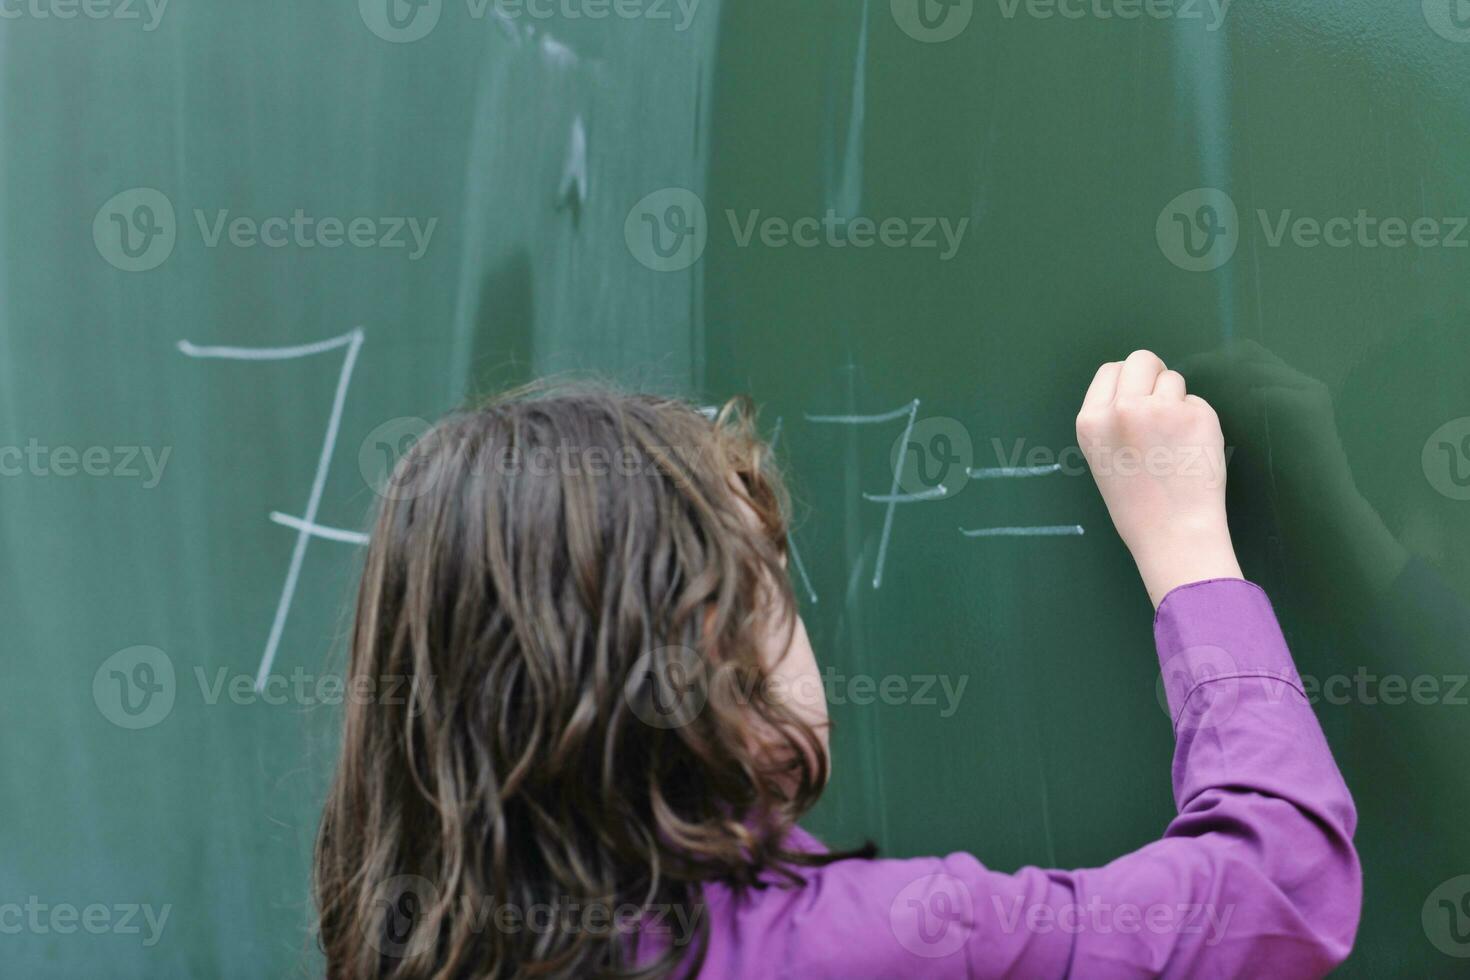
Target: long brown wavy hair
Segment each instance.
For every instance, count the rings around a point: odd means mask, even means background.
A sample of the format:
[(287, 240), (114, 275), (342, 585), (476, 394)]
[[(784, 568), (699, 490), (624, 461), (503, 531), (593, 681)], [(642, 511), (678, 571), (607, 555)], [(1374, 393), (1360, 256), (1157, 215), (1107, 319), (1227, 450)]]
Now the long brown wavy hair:
[(787, 505), (783, 485), (743, 403), (732, 403), (713, 418), (678, 400), (580, 386), (523, 389), (444, 419), (406, 451), (387, 486), (366, 555), (351, 640), (347, 690), (384, 695), (348, 697), (340, 762), (326, 802), (316, 850), (314, 887), (329, 978), (458, 979), (521, 976), (661, 976), (698, 972), (709, 942), (702, 886), (717, 879), (739, 889), (802, 881), (798, 868), (832, 861), (788, 845), (787, 833), (826, 783), (828, 762), (817, 731), (771, 691), (760, 640), (778, 622), (789, 637), (796, 609), (784, 568)]

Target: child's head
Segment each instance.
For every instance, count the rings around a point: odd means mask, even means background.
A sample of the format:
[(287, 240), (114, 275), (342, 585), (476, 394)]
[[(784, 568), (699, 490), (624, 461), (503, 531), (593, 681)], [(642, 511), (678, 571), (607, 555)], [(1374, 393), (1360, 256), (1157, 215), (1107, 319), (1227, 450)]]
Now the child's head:
[[(684, 402), (595, 388), (525, 390), (446, 419), (407, 452), (390, 483), (368, 547), (351, 644), (349, 683), (384, 693), (406, 678), (404, 698), (348, 699), (341, 763), (324, 812), (316, 866), (323, 941), (333, 976), (454, 976), (471, 963), (487, 976), (541, 962), (555, 974), (585, 975), (622, 960), (628, 938), (617, 930), (505, 928), (492, 913), (557, 901), (621, 907), (695, 902), (702, 880), (750, 883), (762, 870), (804, 863), (782, 843), (787, 828), (814, 802), (827, 777), (826, 714), (816, 667), (785, 576), (784, 489), (747, 413), (732, 405), (713, 420)], [(704, 920), (690, 935), (671, 936), (678, 945), (703, 935)]]

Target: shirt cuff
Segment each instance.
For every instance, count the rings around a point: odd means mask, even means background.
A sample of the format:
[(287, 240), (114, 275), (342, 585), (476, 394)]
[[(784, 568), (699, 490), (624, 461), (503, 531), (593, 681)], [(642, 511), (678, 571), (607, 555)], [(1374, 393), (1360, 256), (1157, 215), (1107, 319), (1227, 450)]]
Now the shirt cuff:
[(1305, 699), (1300, 680), (1268, 597), (1259, 586), (1241, 579), (1213, 579), (1180, 586), (1170, 591), (1159, 604), (1154, 624), (1155, 641), (1171, 718), (1177, 731), (1181, 717), (1200, 688), (1211, 683), (1252, 677), (1270, 679), (1289, 686)]

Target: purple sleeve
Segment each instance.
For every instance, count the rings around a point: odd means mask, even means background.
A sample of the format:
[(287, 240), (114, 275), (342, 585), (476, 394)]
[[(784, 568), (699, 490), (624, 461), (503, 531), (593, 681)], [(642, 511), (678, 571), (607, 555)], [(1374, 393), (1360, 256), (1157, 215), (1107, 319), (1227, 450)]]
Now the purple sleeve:
[(990, 871), (967, 853), (929, 859), (838, 862), (814, 874), (809, 886), (782, 898), (770, 895), (732, 917), (733, 935), (718, 935), (711, 964), (769, 957), (796, 976), (1062, 977), (1109, 978), (1166, 977), (1323, 976), (1351, 950), (1361, 907), (1361, 874), (1352, 839), (1356, 819), (1353, 804), (1305, 696), (1269, 602), (1260, 588), (1240, 580), (1217, 580), (1176, 588), (1159, 605), (1155, 636), (1176, 735), (1173, 786), (1178, 812), (1161, 839), (1096, 870), (1054, 871), (1026, 868), (1011, 876)]

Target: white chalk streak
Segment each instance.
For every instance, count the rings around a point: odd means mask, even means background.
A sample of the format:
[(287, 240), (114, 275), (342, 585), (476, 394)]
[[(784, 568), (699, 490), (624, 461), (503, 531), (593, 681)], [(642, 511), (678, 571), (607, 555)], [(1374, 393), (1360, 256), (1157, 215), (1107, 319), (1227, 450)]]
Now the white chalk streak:
[[(871, 424), (892, 421), (907, 417), (906, 425), (899, 446), (907, 448), (915, 424), (920, 403), (919, 399), (915, 399), (907, 405), (890, 412), (873, 415), (805, 415), (808, 421), (816, 423), (849, 424)], [(892, 528), (895, 509), (898, 502), (902, 470), (907, 452), (900, 452), (895, 460), (890, 490), (884, 497), (887, 502), (883, 527), (880, 538), (873, 582), (873, 589), (880, 589)]]
[(362, 330), (358, 328), (344, 335), (316, 343), (286, 347), (268, 347), (254, 348), (219, 346), (199, 346), (187, 340), (180, 340), (177, 345), (179, 350), (189, 357), (209, 359), (262, 360), (281, 360), (305, 357), (341, 348), (356, 342), (361, 343)]
[(330, 416), (307, 505), (300, 527), (267, 642), (255, 680), (255, 691), (262, 692), (273, 664), (298, 582), (308, 543), (315, 536), (309, 528), (316, 526), (316, 520), (339, 429), (346, 396), (364, 335), (361, 327), (337, 337), (311, 344), (288, 347), (258, 348), (226, 347), (201, 347), (182, 340), (177, 346), (185, 356), (243, 360), (280, 360), (304, 357), (347, 347), (340, 372)]
[(569, 137), (569, 146), (558, 197), (562, 201), (574, 196), (579, 206), (586, 203), (588, 196), (588, 174), (586, 129), (581, 116), (574, 117)]
[(805, 419), (810, 422), (817, 423), (846, 424), (874, 424), (897, 420), (908, 415), (917, 408), (917, 401), (890, 412), (873, 415), (823, 415), (805, 414)]
[(271, 512), (270, 519), (275, 523), (308, 533), (315, 537), (338, 542), (359, 545), (369, 544), (370, 536), (364, 533), (335, 528), (317, 524), (313, 524), (280, 512)]
[(866, 493), (862, 494), (865, 500), (878, 503), (912, 503), (940, 499), (947, 495), (946, 487), (940, 486), (932, 489), (913, 494), (886, 494), (882, 495)]
[(1061, 463), (1051, 465), (1030, 467), (1013, 467), (971, 468), (967, 470), (968, 477), (979, 480), (992, 479), (1037, 477), (1061, 472)]
[[(909, 404), (906, 424), (902, 437), (898, 444), (903, 450), (898, 453), (894, 464), (892, 480), (888, 496), (895, 497), (899, 494), (902, 473), (912, 432), (915, 424), (920, 403), (917, 398)], [(897, 503), (890, 502), (887, 507), (877, 555), (873, 585), (874, 590), (880, 588)]]
[(547, 34), (543, 34), (541, 41), (540, 48), (544, 57), (555, 66), (565, 68), (576, 64), (578, 60), (571, 48)]
[(1081, 536), (1086, 533), (1082, 525), (1060, 525), (1058, 526), (1048, 526), (994, 527), (968, 530), (961, 528), (960, 533), (965, 536), (973, 538), (992, 537), (1022, 537), (1039, 536), (1044, 537)]

